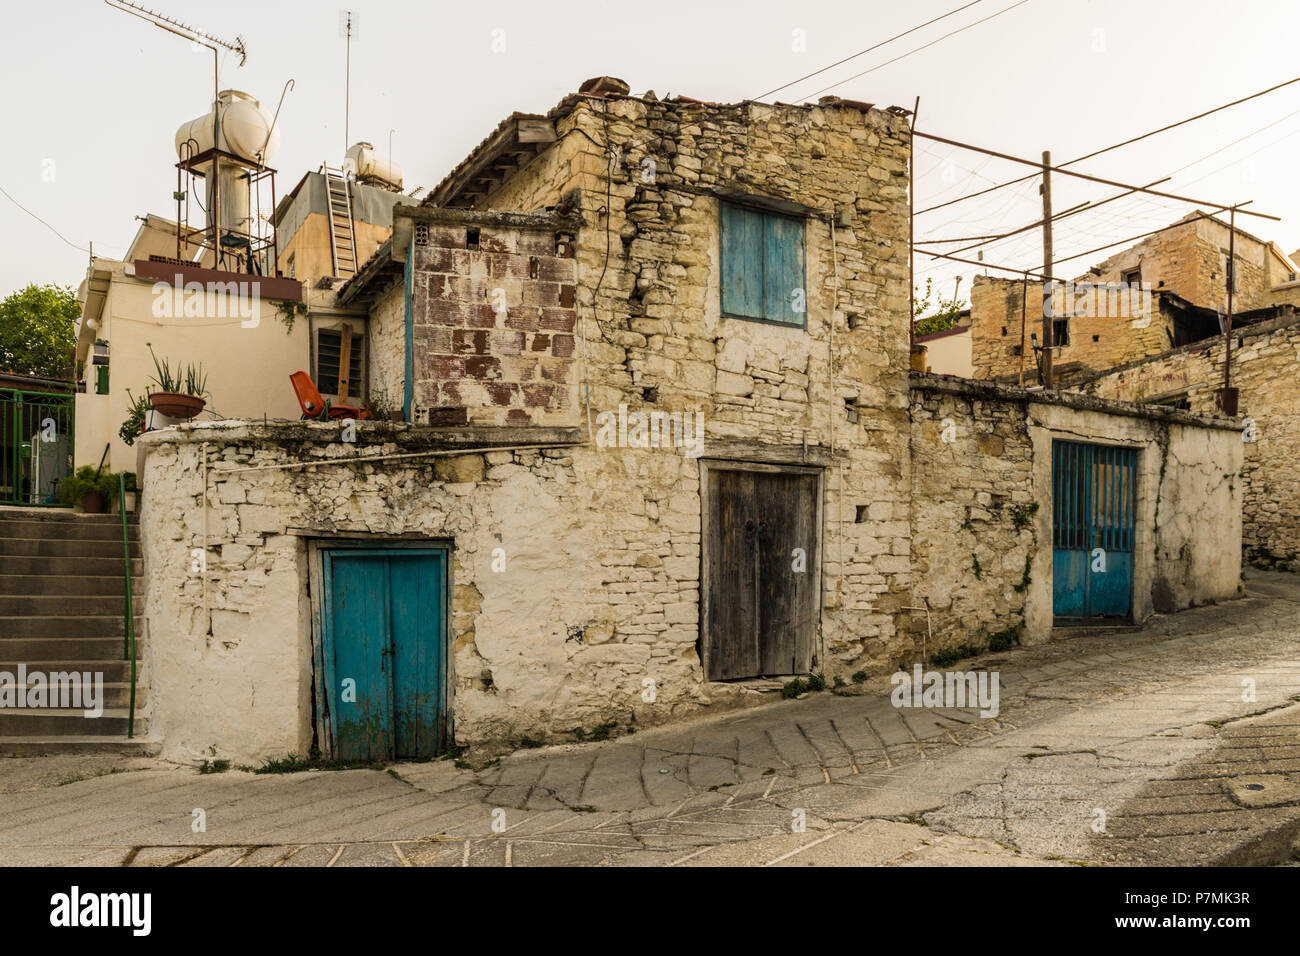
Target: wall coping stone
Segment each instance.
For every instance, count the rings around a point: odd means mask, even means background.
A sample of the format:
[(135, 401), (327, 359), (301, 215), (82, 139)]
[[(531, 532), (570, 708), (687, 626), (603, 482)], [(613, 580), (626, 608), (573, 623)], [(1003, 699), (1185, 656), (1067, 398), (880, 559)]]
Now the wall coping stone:
[(1163, 406), (1133, 403), (1097, 397), (1076, 392), (1012, 386), (948, 375), (938, 375), (912, 372), (910, 376), (911, 391), (947, 394), (989, 401), (1013, 403), (1055, 405), (1104, 414), (1166, 422), (1171, 424), (1231, 431), (1241, 431), (1240, 419), (1196, 414)]

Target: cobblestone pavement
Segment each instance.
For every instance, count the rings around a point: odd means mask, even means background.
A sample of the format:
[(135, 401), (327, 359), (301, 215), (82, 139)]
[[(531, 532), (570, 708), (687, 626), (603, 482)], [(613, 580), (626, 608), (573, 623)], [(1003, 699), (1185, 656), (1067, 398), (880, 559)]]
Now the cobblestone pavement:
[[(999, 671), (1002, 704), (996, 718), (981, 718), (975, 710), (894, 708), (883, 682), (649, 730), (609, 741), (519, 751), (480, 771), (457, 769), (450, 762), (400, 763), (385, 770), (321, 771), (282, 775), (209, 774), (141, 758), (11, 758), (0, 762), (0, 864), (235, 866), (612, 865), (1066, 865), (1070, 863), (1268, 863), (1290, 858), (1300, 812), (1300, 576), (1256, 573), (1241, 600), (1155, 619), (1143, 630), (1091, 631), (954, 665)], [(207, 830), (193, 833), (195, 810), (202, 810)]]

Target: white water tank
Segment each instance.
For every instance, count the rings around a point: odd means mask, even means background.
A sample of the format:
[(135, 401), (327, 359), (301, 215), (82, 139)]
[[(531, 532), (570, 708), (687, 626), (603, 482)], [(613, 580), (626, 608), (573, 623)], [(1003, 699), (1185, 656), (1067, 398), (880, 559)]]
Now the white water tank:
[[(279, 130), (273, 127), (273, 117), (249, 94), (235, 89), (219, 92), (215, 109), (219, 110), (217, 129), (220, 149), (251, 163), (264, 165), (279, 148)], [(252, 235), (255, 231), (254, 213), (252, 209), (248, 171), (229, 161), (219, 161), (216, 176), (211, 175), (211, 161), (195, 165), (195, 171), (204, 175), (206, 180), (206, 205), (209, 228), (213, 225), (213, 212), (219, 208), (221, 231)], [(175, 136), (176, 155), (183, 160), (212, 149), (214, 138), (214, 111), (210, 110), (205, 114), (181, 125)], [(220, 184), (220, 204), (214, 204), (214, 188)]]
[[(218, 94), (220, 149), (251, 162), (264, 164), (278, 151), (279, 131), (272, 128), (273, 117), (249, 94), (236, 90), (225, 90)], [(181, 125), (175, 136), (175, 144), (179, 158), (186, 158), (182, 153), (182, 145), (192, 139), (194, 154), (202, 153), (212, 148), (214, 128), (213, 111), (209, 111), (203, 115)]]
[(373, 144), (366, 142), (358, 142), (348, 149), (345, 156), (344, 168), (351, 171), (357, 180), (378, 185), (391, 191), (401, 191), (403, 186), (403, 178), (400, 166), (389, 159), (381, 157), (377, 154)]

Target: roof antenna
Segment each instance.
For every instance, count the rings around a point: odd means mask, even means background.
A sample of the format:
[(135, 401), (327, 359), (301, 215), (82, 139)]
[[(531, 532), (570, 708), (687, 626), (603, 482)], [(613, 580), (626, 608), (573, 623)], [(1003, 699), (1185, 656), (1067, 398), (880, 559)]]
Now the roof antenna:
[[(105, 0), (105, 4), (151, 23), (161, 29), (190, 41), (193, 46), (203, 46), (212, 51), (214, 58), (213, 135), (213, 152), (220, 148), (219, 47), (238, 54), (241, 68), (246, 61), (247, 51), (242, 37), (237, 36), (234, 42), (222, 40), (196, 28), (146, 8), (130, 0)], [(213, 228), (214, 252), (214, 263), (221, 261), (220, 223), (218, 217)], [(220, 197), (219, 188), (214, 191), (211, 203), (215, 206)], [(179, 221), (177, 226), (179, 246), (180, 226)], [(217, 164), (214, 160), (214, 177)]]
[(345, 154), (350, 145), (349, 129), (350, 125), (350, 49), (352, 34), (352, 10), (345, 11), (346, 21), (345, 88), (345, 139), (344, 150)]

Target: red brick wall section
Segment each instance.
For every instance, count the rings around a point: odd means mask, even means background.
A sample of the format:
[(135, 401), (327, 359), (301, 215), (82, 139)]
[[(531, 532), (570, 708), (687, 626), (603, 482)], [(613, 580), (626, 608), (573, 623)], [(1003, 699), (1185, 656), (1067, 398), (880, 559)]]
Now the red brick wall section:
[[(414, 421), (434, 425), (577, 425), (576, 382), (576, 260), (557, 254), (555, 231), (431, 223), (427, 245), (416, 244), (413, 311)], [(479, 229), (478, 248), (467, 248), (467, 229)]]

